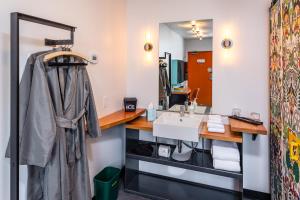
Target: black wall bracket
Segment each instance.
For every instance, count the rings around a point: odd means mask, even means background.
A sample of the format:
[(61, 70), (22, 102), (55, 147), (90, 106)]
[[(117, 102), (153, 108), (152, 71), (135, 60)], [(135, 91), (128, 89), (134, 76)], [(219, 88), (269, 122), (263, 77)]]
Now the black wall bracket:
[(252, 141), (255, 141), (257, 137), (257, 134), (253, 134), (252, 137)]
[(70, 31), (71, 36), (70, 40), (62, 40), (64, 41), (56, 40), (45, 40), (46, 45), (54, 45), (73, 44), (74, 40), (74, 34), (76, 27), (71, 26), (56, 22), (24, 14), (16, 12), (11, 13), (11, 67), (10, 71), (11, 75), (10, 86), (11, 84), (11, 104), (10, 111), (11, 109), (10, 126), (10, 150), (11, 154), (10, 167), (10, 200), (19, 200), (19, 55), (20, 43), (19, 36), (20, 20), (26, 21), (65, 30)]
[(70, 31), (70, 39), (68, 40), (59, 40), (45, 39), (45, 46), (49, 46), (64, 45), (73, 45), (74, 43), (74, 32), (75, 30), (76, 29)]

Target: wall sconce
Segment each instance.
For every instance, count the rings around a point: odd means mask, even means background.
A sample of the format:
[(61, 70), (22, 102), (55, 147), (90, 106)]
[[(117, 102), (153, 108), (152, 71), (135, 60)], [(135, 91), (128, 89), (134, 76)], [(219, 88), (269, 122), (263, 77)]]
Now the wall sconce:
[(150, 33), (147, 33), (146, 36), (146, 42), (144, 46), (144, 50), (147, 52), (148, 52), (152, 51), (153, 47), (153, 46), (151, 42), (151, 37)]
[(233, 43), (231, 39), (224, 39), (221, 44), (224, 49), (230, 49), (233, 45)]
[(228, 38), (231, 38), (231, 34), (232, 36), (230, 29), (229, 30), (228, 28), (224, 30), (224, 39), (223, 39), (221, 44), (224, 49), (230, 49), (233, 45), (233, 41), (230, 39)]
[(147, 42), (146, 44), (145, 42), (144, 49), (147, 53), (148, 52), (152, 51), (153, 47), (153, 45), (151, 43)]

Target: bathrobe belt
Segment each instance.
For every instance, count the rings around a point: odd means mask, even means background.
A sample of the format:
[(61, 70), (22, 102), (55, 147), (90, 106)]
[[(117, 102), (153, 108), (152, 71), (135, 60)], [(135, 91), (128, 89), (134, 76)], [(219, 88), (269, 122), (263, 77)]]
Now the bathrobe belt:
[(82, 109), (77, 116), (73, 119), (71, 119), (71, 120), (64, 117), (56, 117), (56, 122), (57, 126), (62, 128), (71, 129), (65, 131), (71, 135), (67, 135), (67, 155), (68, 163), (72, 163), (75, 162), (75, 158), (78, 159), (82, 158), (81, 157), (80, 142), (78, 131), (78, 124), (79, 120), (83, 117), (86, 111), (85, 109)]

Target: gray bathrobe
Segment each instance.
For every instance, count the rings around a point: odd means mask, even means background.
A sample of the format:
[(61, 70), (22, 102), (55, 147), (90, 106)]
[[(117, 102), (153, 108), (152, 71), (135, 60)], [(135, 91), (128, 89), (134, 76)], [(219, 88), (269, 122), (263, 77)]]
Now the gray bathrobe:
[[(20, 164), (28, 165), (28, 175), (27, 200), (91, 200), (90, 184), (86, 148), (86, 129), (90, 137), (97, 137), (100, 133), (98, 119), (89, 78), (85, 67), (81, 66), (63, 67), (53, 67), (45, 65), (43, 61), (45, 54), (31, 56), (31, 62), (37, 56), (33, 65), (26, 65), (20, 88)], [(72, 58), (73, 62), (82, 62)]]
[(167, 69), (165, 66), (161, 65), (160, 64), (159, 71), (159, 97), (160, 105), (164, 106), (163, 107), (163, 109), (168, 109), (168, 96), (172, 95), (171, 94), (171, 88), (168, 76)]

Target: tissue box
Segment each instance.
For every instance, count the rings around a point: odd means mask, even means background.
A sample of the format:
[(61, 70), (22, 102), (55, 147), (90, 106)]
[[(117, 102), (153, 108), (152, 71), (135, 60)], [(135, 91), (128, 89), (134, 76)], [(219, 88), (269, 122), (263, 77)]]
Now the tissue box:
[(171, 149), (170, 146), (164, 145), (159, 145), (159, 149), (158, 152), (159, 156), (169, 158), (171, 153)]
[(134, 112), (136, 111), (137, 99), (138, 98), (132, 97), (126, 97), (125, 99), (124, 97), (124, 102), (125, 112)]

